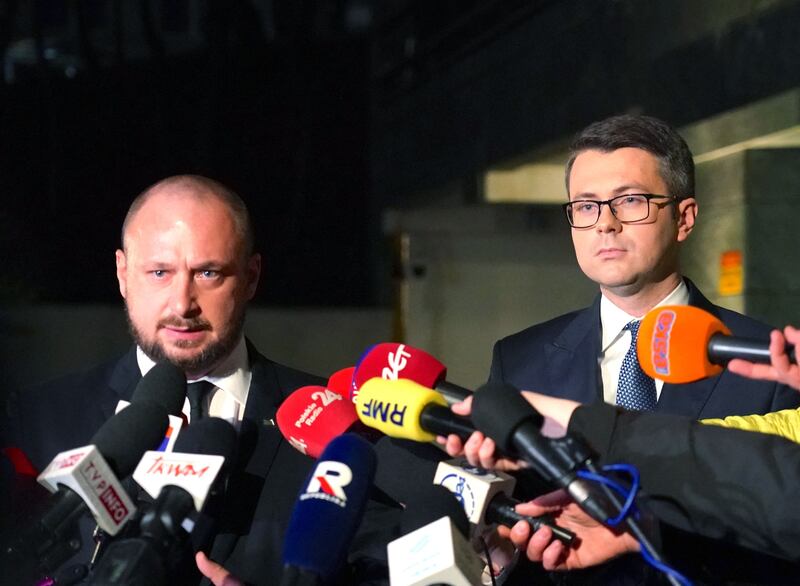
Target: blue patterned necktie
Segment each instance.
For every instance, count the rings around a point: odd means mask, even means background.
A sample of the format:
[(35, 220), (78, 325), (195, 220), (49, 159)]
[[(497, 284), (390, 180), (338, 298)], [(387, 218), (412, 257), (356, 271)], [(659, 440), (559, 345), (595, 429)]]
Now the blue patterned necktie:
[(640, 411), (653, 410), (656, 406), (657, 399), (655, 381), (642, 370), (638, 360), (636, 348), (640, 321), (635, 320), (630, 322), (624, 327), (631, 332), (631, 344), (623, 360), (619, 375), (619, 379), (616, 398), (616, 404), (627, 409)]

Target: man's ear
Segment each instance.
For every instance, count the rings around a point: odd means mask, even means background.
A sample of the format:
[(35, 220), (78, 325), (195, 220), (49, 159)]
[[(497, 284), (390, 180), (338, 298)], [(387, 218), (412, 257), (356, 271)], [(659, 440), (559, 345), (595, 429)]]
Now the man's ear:
[(127, 260), (124, 250), (118, 249), (115, 254), (116, 266), (116, 274), (118, 281), (120, 294), (124, 298), (126, 298), (127, 286)]
[(695, 198), (691, 197), (679, 201), (677, 204), (678, 224), (678, 231), (677, 238), (678, 242), (682, 242), (686, 240), (693, 229), (695, 225), (698, 212), (698, 206)]
[(247, 299), (250, 300), (255, 294), (261, 274), (262, 259), (260, 253), (255, 253), (248, 259), (245, 271), (247, 282)]

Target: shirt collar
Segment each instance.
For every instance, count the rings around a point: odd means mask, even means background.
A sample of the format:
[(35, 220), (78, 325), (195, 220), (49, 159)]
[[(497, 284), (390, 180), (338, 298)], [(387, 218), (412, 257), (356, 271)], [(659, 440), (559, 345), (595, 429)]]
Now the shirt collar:
[[(196, 380), (207, 380), (230, 395), (241, 404), (244, 405), (249, 387), (251, 375), (248, 358), (247, 349), (244, 336), (242, 336), (232, 352), (212, 371)], [(137, 345), (137, 362), (143, 377), (156, 363), (146, 355), (141, 348)]]
[[(600, 314), (602, 330), (602, 349), (604, 353), (612, 343), (619, 338), (627, 324), (631, 321), (641, 319), (627, 313), (618, 307), (603, 294), (600, 303)], [(653, 307), (658, 307), (666, 305), (688, 305), (689, 299), (689, 291), (683, 279), (680, 280), (679, 284), (665, 297)]]

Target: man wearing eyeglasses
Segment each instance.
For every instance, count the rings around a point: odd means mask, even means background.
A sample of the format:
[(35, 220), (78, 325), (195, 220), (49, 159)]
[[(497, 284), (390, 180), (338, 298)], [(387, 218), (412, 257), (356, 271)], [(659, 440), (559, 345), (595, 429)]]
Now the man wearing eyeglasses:
[[(638, 331), (638, 321), (653, 307), (669, 304), (694, 305), (719, 317), (736, 336), (769, 339), (770, 327), (711, 303), (680, 271), (679, 252), (699, 218), (694, 189), (694, 163), (687, 145), (674, 129), (662, 121), (647, 116), (621, 115), (596, 122), (579, 133), (572, 144), (566, 171), (568, 202), (564, 205), (579, 267), (600, 288), (592, 306), (558, 317), (496, 342), (489, 379), (509, 383), (517, 387), (585, 403), (603, 401), (629, 409), (648, 410), (688, 416), (698, 419), (770, 412), (800, 406), (800, 394), (776, 382), (749, 380), (726, 371), (714, 377), (688, 384), (665, 384), (647, 377), (638, 365), (633, 341)], [(737, 566), (747, 567), (749, 555), (713, 556), (726, 562), (725, 574)], [(593, 582), (611, 583), (619, 580), (594, 575)], [(705, 571), (716, 574), (704, 558)], [(583, 575), (576, 583), (586, 583)]]

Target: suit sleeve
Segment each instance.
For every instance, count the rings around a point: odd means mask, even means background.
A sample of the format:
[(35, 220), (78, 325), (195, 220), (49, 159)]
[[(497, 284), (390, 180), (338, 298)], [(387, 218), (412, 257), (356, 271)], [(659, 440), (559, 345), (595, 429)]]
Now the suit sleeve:
[(800, 500), (796, 497), (800, 482), (800, 446), (776, 436), (703, 425), (686, 418), (652, 413), (623, 412), (609, 405), (596, 404), (578, 407), (570, 422), (569, 429), (584, 436), (599, 453), (604, 462), (623, 462), (637, 466), (641, 476), (642, 495), (651, 512), (662, 521), (680, 529), (794, 561), (800, 560)]
[(498, 341), (494, 344), (492, 360), (490, 368), (489, 381), (492, 382), (504, 382), (501, 349), (501, 341)]

